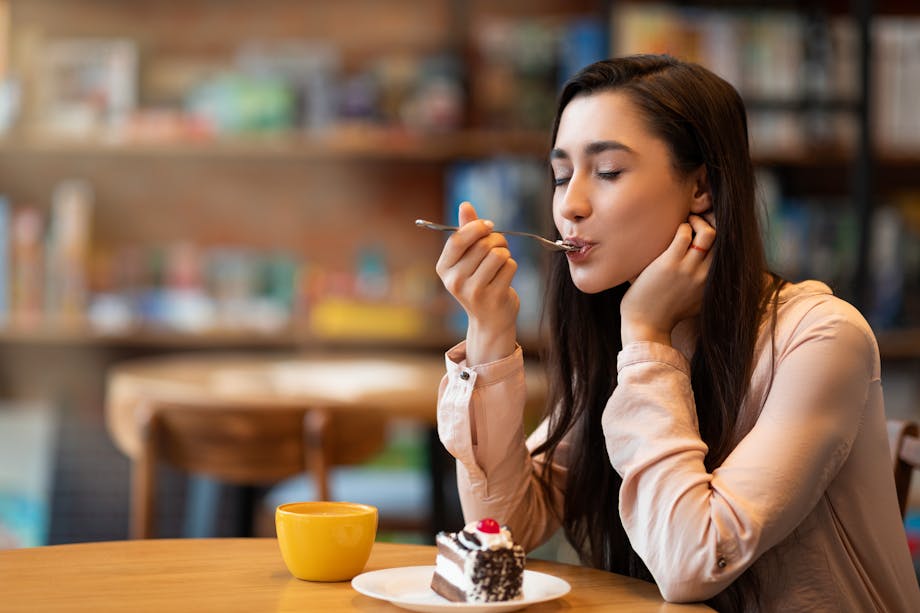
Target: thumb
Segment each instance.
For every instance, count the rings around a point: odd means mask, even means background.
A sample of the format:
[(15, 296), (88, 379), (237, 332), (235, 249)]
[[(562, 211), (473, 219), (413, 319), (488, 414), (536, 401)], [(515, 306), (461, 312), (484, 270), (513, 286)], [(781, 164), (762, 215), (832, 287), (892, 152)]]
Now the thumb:
[(459, 225), (462, 226), (479, 218), (473, 206), (468, 202), (464, 202), (459, 205), (458, 217)]

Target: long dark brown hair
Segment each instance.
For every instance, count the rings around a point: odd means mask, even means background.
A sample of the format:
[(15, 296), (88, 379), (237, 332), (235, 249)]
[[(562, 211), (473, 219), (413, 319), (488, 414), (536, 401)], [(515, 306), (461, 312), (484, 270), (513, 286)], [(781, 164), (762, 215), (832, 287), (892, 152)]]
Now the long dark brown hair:
[[(774, 304), (782, 279), (768, 276), (756, 205), (754, 172), (749, 150), (745, 109), (739, 94), (730, 84), (701, 66), (660, 55), (640, 55), (602, 61), (586, 67), (567, 82), (560, 95), (551, 137), (554, 146), (562, 112), (573, 98), (603, 91), (621, 91), (635, 105), (650, 131), (669, 146), (672, 164), (681, 177), (705, 165), (717, 232), (699, 320), (699, 339), (691, 364), (691, 381), (702, 439), (709, 448), (704, 463), (709, 471), (720, 465), (757, 417), (738, 414), (750, 382), (758, 327), (770, 301)], [(548, 469), (557, 446), (567, 434), (573, 436), (562, 521), (567, 537), (588, 565), (652, 581), (652, 576), (631, 546), (619, 516), (618, 502), (621, 479), (608, 460), (601, 424), (602, 412), (617, 383), (616, 358), (621, 348), (619, 306), (628, 284), (594, 294), (583, 293), (573, 285), (565, 258), (555, 258), (550, 265), (545, 314), (549, 334), (544, 356), (549, 382), (549, 435), (533, 454), (546, 453)], [(720, 610), (739, 610), (757, 599), (757, 580), (749, 571), (710, 603)], [(541, 475), (546, 486), (551, 476), (548, 470)], [(764, 278), (774, 279), (765, 288)]]

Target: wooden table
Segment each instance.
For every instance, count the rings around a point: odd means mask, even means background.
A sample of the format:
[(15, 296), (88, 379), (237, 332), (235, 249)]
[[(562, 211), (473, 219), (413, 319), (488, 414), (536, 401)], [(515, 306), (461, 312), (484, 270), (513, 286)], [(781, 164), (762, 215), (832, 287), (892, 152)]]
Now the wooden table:
[[(443, 354), (420, 354), (387, 352), (318, 354), (214, 354), (182, 354), (124, 362), (111, 369), (107, 378), (105, 411), (108, 428), (118, 448), (131, 458), (138, 458), (141, 445), (142, 421), (139, 417), (146, 399), (173, 400), (187, 407), (220, 405), (227, 408), (242, 407), (260, 410), (317, 410), (341, 412), (355, 411), (379, 413), (389, 418), (410, 419), (427, 424), (432, 498), (432, 526), (435, 532), (447, 528), (442, 476), (450, 465), (437, 436), (437, 389), (445, 370)], [(541, 368), (528, 364), (528, 410), (532, 416), (542, 410), (546, 387)], [(242, 524), (251, 524), (247, 517)]]
[[(359, 594), (347, 583), (310, 583), (293, 578), (285, 568), (275, 539), (181, 539), (107, 542), (51, 546), (29, 549), (0, 551), (0, 610), (5, 612), (46, 611), (143, 611), (177, 613), (185, 611), (270, 612), (402, 611), (393, 605)], [(711, 611), (703, 605), (679, 605), (664, 603), (654, 585), (621, 576), (582, 567), (531, 560), (527, 569), (553, 574), (571, 583), (572, 591), (559, 600), (531, 606), (526, 611), (615, 611), (622, 613), (653, 611)], [(434, 564), (435, 547), (376, 543), (365, 571), (394, 567)]]

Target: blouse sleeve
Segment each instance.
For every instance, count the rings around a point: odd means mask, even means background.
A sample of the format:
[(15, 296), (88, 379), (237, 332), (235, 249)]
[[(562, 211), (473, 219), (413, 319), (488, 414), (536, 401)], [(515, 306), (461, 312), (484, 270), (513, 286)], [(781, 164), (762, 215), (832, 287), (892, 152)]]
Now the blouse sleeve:
[(877, 346), (866, 323), (845, 311), (816, 307), (803, 318), (777, 362), (773, 381), (757, 423), (718, 468), (709, 473), (703, 465), (707, 447), (700, 438), (686, 358), (672, 347), (653, 343), (635, 343), (624, 347), (618, 358), (618, 385), (607, 404), (602, 420), (609, 459), (622, 478), (620, 514), (631, 543), (648, 567), (664, 597), (670, 601), (699, 601), (720, 593), (764, 552), (784, 539), (810, 512), (846, 459), (860, 426), (871, 382), (878, 380)]
[(470, 367), (466, 365), (465, 344), (461, 343), (446, 353), (447, 371), (440, 384), (437, 415), (439, 436), (446, 449), (456, 458), (459, 494), (466, 522), (491, 517), (510, 527), (516, 541), (529, 551), (547, 540), (558, 529), (565, 469), (559, 461), (565, 454), (565, 445), (561, 443), (552, 467), (552, 493), (548, 492), (537, 479), (545, 461), (542, 455), (532, 458), (529, 452), (546, 439), (546, 424), (541, 424), (529, 439), (525, 438), (523, 420), (526, 393), (522, 350), (518, 346), (511, 356), (497, 361)]

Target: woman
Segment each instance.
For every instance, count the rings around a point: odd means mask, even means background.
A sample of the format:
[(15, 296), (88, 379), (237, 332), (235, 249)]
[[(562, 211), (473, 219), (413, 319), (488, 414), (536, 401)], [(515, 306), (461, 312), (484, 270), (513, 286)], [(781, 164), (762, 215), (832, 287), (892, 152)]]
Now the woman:
[(550, 409), (542, 425), (525, 441), (521, 418), (525, 396), (521, 348), (516, 344), (515, 319), (520, 301), (510, 285), (516, 266), (502, 237), (465, 202), (459, 211), (462, 228), (448, 239), (437, 265), (439, 276), (470, 317), (466, 341), (448, 351), (438, 410), (440, 437), (456, 459), (461, 499), (467, 520), (490, 516), (508, 525), (527, 550), (543, 543), (561, 525), (586, 564), (654, 581), (668, 601), (708, 601), (719, 610), (862, 611), (920, 611), (920, 591), (912, 571), (888, 457), (877, 348), (873, 334), (858, 312), (817, 281), (789, 284), (766, 270), (755, 204), (755, 191), (743, 103), (733, 87), (702, 67), (665, 56), (635, 56), (591, 64), (568, 82), (562, 91), (553, 130), (553, 220), (561, 238), (580, 247), (578, 251), (557, 256), (551, 267), (547, 300)]

